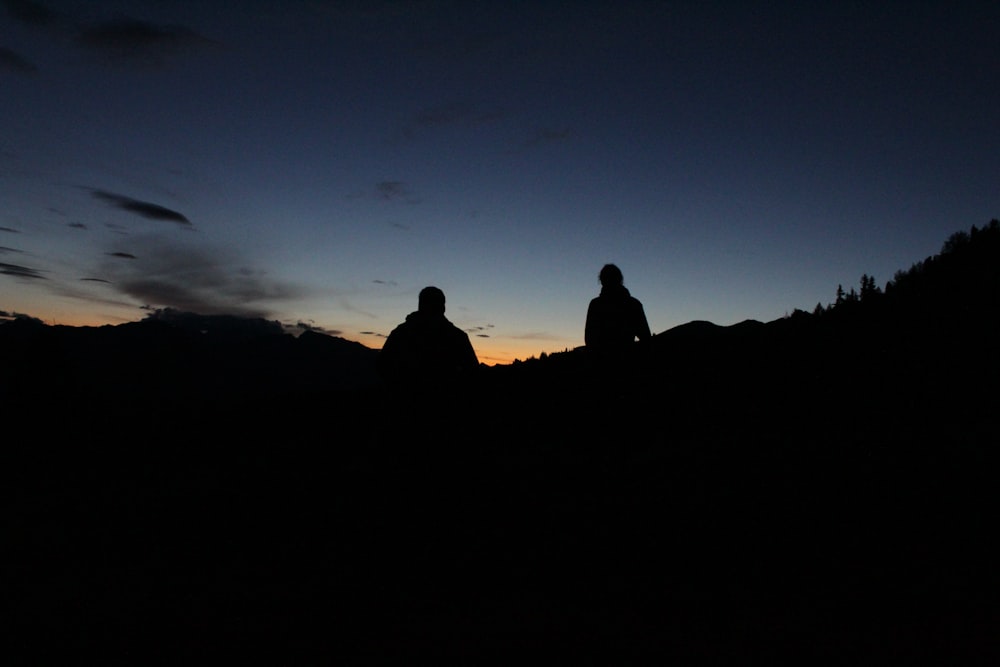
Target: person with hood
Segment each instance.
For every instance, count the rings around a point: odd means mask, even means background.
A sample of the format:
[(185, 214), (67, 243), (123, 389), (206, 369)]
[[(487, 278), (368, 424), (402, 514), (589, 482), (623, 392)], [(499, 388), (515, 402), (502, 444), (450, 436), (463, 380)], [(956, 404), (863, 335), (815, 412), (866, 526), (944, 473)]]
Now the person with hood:
[(467, 333), (457, 327), (445, 317), (445, 296), (442, 290), (433, 286), (426, 286), (418, 295), (418, 311), (412, 312), (390, 333), (377, 357), (377, 370), (384, 381), (395, 389), (416, 392), (428, 390), (456, 390), (471, 380), (480, 363)]
[(591, 300), (588, 309), (585, 328), (585, 346), (597, 352), (620, 353), (628, 349), (636, 340), (643, 341), (651, 339), (651, 334), (642, 303), (630, 294), (629, 290), (623, 285), (623, 274), (615, 264), (606, 264), (599, 273), (599, 279), (602, 286), (600, 295)]

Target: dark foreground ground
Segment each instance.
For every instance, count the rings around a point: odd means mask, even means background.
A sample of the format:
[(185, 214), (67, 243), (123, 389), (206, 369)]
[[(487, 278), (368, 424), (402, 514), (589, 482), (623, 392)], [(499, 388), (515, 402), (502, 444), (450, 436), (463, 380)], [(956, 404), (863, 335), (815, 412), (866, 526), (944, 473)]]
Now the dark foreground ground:
[(8, 664), (191, 664), (222, 661), (280, 665), (547, 664), (748, 664), (793, 659), (799, 664), (984, 664), (1000, 660), (995, 498), (994, 421), (980, 406), (922, 402), (891, 417), (854, 411), (834, 417), (829, 405), (793, 403), (762, 412), (757, 401), (712, 403), (707, 396), (587, 398), (481, 396), (427, 415), (394, 404), (378, 391), (300, 396), (283, 403), (161, 407), (143, 414), (140, 400), (98, 417), (85, 408), (58, 419), (32, 418), (31, 435), (5, 442), (3, 474), (6, 587)]
[(449, 398), (422, 391), (420, 406), (384, 391), (375, 380), (374, 349), (320, 334), (271, 335), (277, 323), (168, 312), (116, 327), (69, 329), (16, 318), (0, 327), (0, 474), (4, 611), (0, 665), (168, 665), (252, 663), (274, 665), (663, 665), (720, 664), (1000, 665), (1000, 551), (997, 547), (1000, 422), (1000, 225), (987, 228), (952, 237), (940, 253), (894, 278), (892, 288), (843, 300), (822, 312), (725, 327), (697, 321), (660, 333), (604, 375), (585, 348), (492, 370)]

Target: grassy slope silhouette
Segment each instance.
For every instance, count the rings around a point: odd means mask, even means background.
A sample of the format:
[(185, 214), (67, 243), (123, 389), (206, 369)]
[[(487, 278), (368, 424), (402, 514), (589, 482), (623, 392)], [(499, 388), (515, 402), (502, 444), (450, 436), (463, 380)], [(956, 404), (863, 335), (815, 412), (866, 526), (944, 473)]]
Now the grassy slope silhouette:
[(897, 274), (884, 291), (863, 290), (815, 312), (725, 327), (698, 321), (660, 333), (633, 360), (617, 386), (593, 381), (585, 349), (484, 370), (477, 386), (444, 404), (406, 405), (384, 394), (371, 374), (372, 350), (325, 336), (285, 337), (259, 322), (253, 336), (230, 320), (162, 321), (79, 330), (16, 321), (0, 325), (8, 437), (4, 438), (8, 607), (15, 612), (9, 651), (45, 661), (57, 652), (132, 664), (246, 656), (276, 663), (406, 664), (538, 661), (579, 664), (772, 660), (894, 662), (943, 657), (962, 662), (995, 659), (998, 579), (993, 539), (996, 467), (1000, 227), (995, 223), (948, 238), (941, 253)]

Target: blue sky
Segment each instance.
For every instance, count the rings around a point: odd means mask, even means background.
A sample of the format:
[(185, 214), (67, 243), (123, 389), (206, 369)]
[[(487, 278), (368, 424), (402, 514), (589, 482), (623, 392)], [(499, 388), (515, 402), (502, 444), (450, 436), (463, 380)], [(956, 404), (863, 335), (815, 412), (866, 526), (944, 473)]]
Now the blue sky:
[(596, 275), (605, 262), (617, 263), (656, 333), (696, 319), (727, 325), (747, 319), (766, 321), (833, 301), (837, 285), (855, 286), (864, 272), (883, 286), (898, 271), (938, 251), (948, 235), (1000, 216), (1000, 40), (1000, 4), (959, 2), (794, 3), (790, 2), (347, 2), (250, 0), (245, 2), (3, 0), (0, 14), (0, 312), (29, 314), (52, 324), (91, 325), (139, 320), (155, 308), (252, 315), (331, 333), (375, 347), (415, 307), (418, 290), (433, 283), (446, 291), (448, 318), (469, 332), (482, 362), (501, 363), (582, 345), (587, 302), (600, 291)]

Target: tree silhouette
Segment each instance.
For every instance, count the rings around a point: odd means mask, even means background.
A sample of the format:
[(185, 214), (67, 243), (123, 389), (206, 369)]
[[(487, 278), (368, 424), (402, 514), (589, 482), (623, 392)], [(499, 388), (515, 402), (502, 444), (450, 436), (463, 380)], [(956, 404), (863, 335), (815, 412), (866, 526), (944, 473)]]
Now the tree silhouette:
[(876, 285), (874, 277), (863, 273), (860, 280), (860, 301), (869, 303), (882, 294), (881, 291)]

